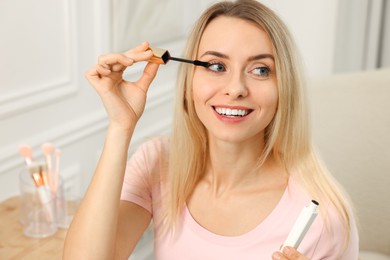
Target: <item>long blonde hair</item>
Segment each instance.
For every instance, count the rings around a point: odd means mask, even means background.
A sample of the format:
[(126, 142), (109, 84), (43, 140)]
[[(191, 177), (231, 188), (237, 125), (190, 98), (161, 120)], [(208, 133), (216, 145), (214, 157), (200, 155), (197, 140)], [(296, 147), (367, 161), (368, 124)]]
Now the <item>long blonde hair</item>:
[[(265, 131), (265, 150), (259, 161), (260, 166), (270, 155), (280, 161), (290, 173), (294, 173), (299, 181), (312, 196), (320, 201), (333, 205), (341, 219), (346, 225), (346, 232), (350, 227), (350, 217), (348, 208), (344, 201), (344, 195), (340, 188), (317, 157), (312, 149), (305, 98), (303, 94), (303, 82), (299, 60), (296, 56), (297, 51), (291, 36), (287, 28), (274, 12), (257, 1), (249, 0), (240, 0), (233, 2), (220, 2), (213, 5), (206, 10), (198, 20), (191, 33), (184, 52), (185, 57), (195, 59), (202, 34), (209, 23), (217, 17), (222, 16), (240, 18), (256, 24), (268, 34), (272, 43), (275, 60), (279, 98), (278, 108), (274, 118)], [(177, 84), (173, 132), (171, 138), (168, 181), (169, 189), (166, 217), (167, 224), (170, 228), (174, 228), (182, 209), (198, 182), (204, 174), (208, 155), (208, 142), (206, 130), (197, 116), (192, 99), (192, 81), (195, 67), (183, 64), (180, 68)], [(327, 212), (322, 212), (325, 216)]]

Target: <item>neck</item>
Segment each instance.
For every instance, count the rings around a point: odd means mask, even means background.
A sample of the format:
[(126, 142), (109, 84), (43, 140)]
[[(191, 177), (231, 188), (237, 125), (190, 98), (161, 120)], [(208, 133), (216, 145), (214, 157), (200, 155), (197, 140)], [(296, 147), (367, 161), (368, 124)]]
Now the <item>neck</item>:
[(263, 153), (264, 145), (264, 141), (260, 139), (256, 142), (252, 141), (236, 143), (231, 143), (218, 140), (218, 141), (210, 139), (208, 168), (206, 174), (206, 181), (217, 191), (225, 191), (235, 189), (250, 184), (261, 175), (265, 167), (267, 167), (269, 160), (265, 164), (258, 168), (259, 161)]

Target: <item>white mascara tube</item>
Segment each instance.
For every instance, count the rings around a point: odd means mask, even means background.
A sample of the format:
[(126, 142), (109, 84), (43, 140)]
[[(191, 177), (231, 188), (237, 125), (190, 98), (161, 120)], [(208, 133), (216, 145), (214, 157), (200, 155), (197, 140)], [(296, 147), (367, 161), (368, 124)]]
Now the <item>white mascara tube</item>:
[(304, 207), (289, 234), (286, 240), (281, 249), (281, 252), (285, 246), (289, 246), (294, 248), (297, 249), (317, 215), (317, 208), (319, 204), (316, 200), (312, 200), (310, 205)]

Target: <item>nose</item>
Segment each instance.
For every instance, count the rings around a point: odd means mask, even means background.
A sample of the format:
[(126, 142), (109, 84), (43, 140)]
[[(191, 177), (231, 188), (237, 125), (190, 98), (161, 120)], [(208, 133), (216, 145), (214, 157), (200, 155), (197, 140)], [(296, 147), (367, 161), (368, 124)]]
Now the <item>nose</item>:
[(236, 73), (232, 73), (231, 77), (227, 80), (227, 84), (225, 85), (224, 94), (229, 96), (235, 99), (238, 98), (246, 97), (248, 94), (248, 89), (247, 87), (245, 78), (242, 72), (238, 72)]

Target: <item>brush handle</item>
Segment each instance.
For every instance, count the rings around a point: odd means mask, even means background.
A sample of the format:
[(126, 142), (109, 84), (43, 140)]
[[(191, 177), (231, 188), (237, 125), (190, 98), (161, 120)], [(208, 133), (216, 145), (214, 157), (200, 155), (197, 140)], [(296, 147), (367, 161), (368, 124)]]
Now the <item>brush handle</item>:
[(55, 154), (55, 167), (53, 179), (54, 179), (53, 190), (54, 193), (56, 193), (58, 189), (59, 181), (60, 161), (61, 153), (60, 149), (56, 149)]
[(25, 161), (26, 165), (29, 166), (32, 164), (33, 164), (32, 155), (32, 150), (31, 146), (26, 145), (22, 145), (20, 146), (19, 147), (19, 152), (22, 157)]
[(41, 203), (44, 208), (46, 216), (50, 222), (54, 220), (53, 204), (53, 197), (51, 196), (51, 192), (48, 186), (39, 186), (41, 187), (37, 187), (37, 190), (39, 197)]
[(169, 57), (169, 60), (173, 60), (177, 61), (182, 62), (193, 64), (197, 66), (201, 66), (206, 67), (210, 66), (210, 63), (206, 62), (198, 61), (200, 60), (192, 60), (180, 58), (174, 57)]
[(165, 64), (170, 60), (193, 64), (193, 65), (198, 66), (209, 67), (210, 63), (197, 60), (192, 60), (174, 57), (170, 56), (170, 52), (165, 49), (163, 49), (155, 47), (149, 47), (150, 50), (152, 50), (153, 56), (149, 61), (154, 63), (161, 64)]

